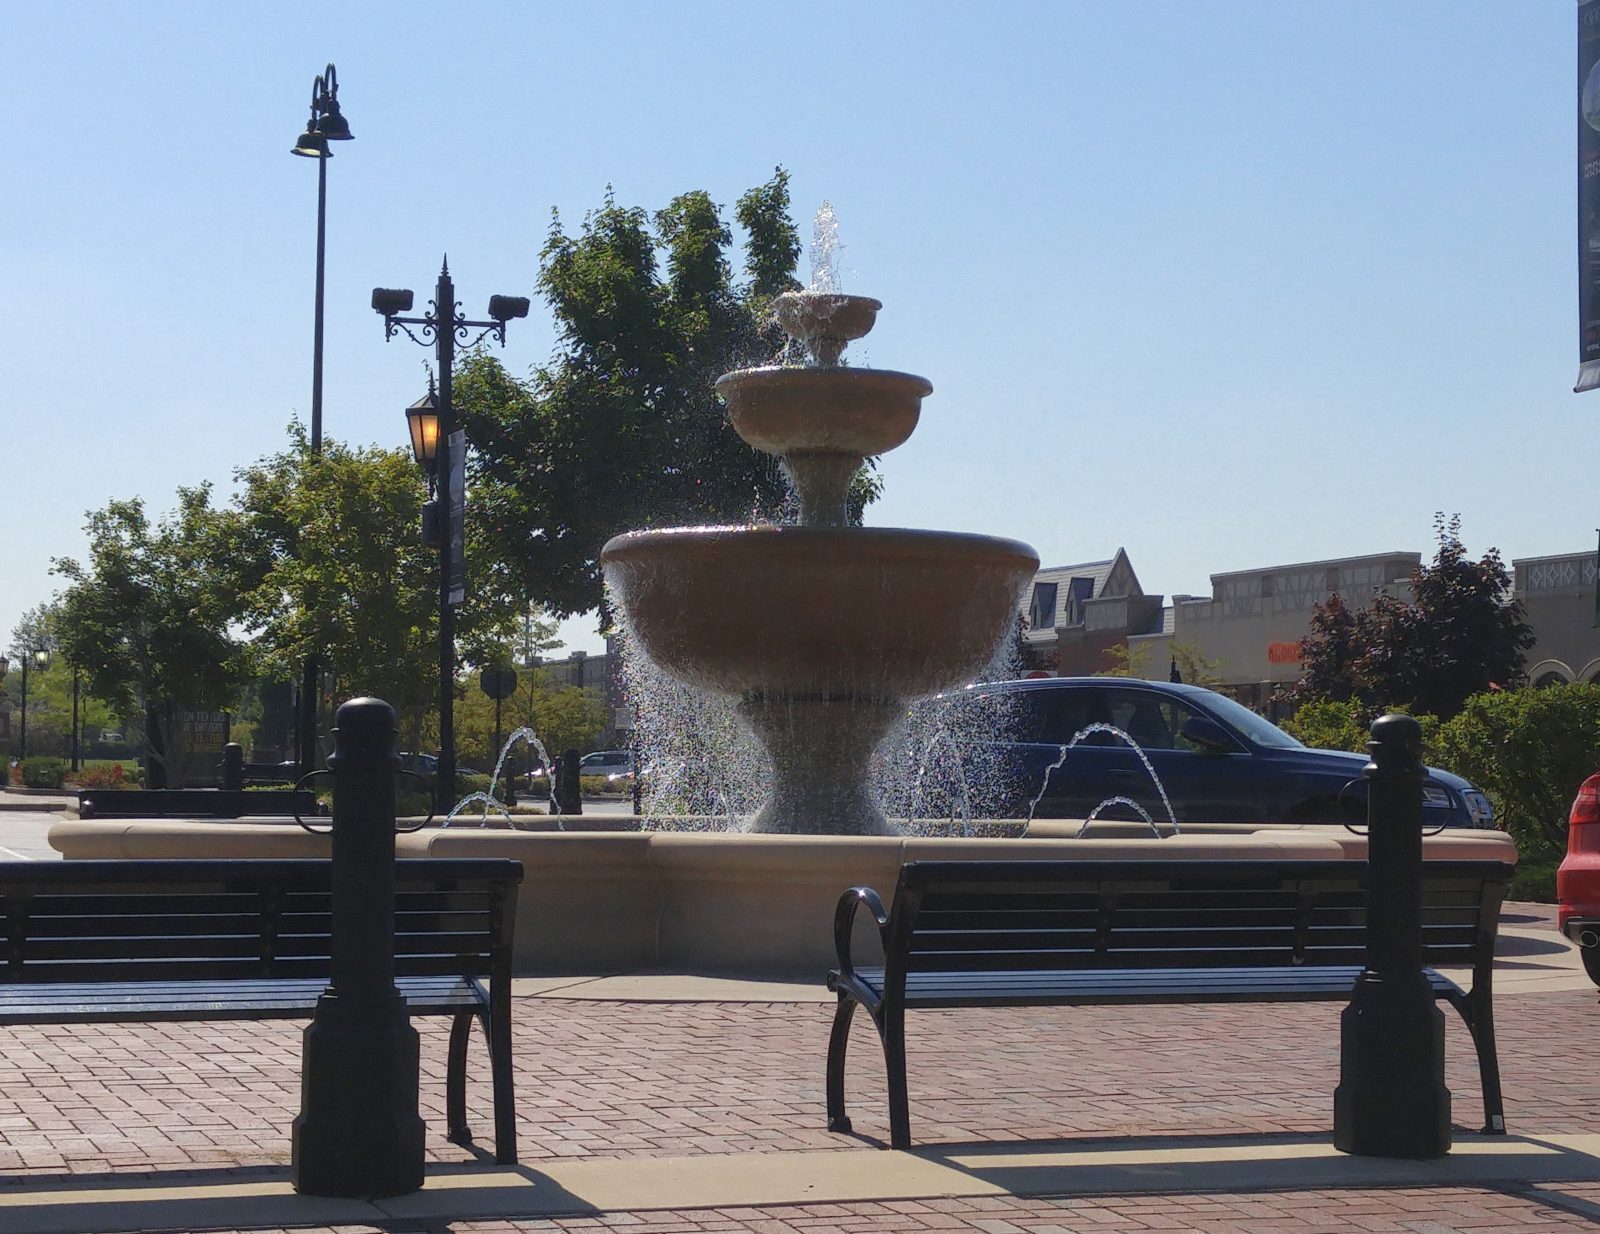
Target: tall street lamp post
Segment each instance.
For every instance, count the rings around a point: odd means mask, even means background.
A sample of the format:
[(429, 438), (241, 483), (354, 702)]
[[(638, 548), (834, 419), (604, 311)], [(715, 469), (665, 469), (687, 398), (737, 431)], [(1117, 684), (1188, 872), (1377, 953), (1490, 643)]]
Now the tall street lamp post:
[[(329, 63), (322, 74), (314, 78), (309, 121), (290, 153), (318, 160), (318, 179), (310, 449), (313, 457), (320, 457), (322, 440), (322, 386), (324, 315), (325, 229), (327, 162), (332, 156), (328, 141), (353, 139), (350, 128), (340, 109), (337, 96), (338, 85), (335, 67)], [(319, 694), (320, 668), (314, 647), (307, 655), (303, 670), (297, 719), (297, 757), (302, 775), (315, 767), (317, 752), (317, 701)]]
[[(469, 347), (491, 335), (504, 346), (508, 321), (528, 316), (528, 298), (498, 295), (490, 296), (487, 321), (470, 321), (461, 313), (446, 259), (442, 264), (430, 313), (409, 318), (415, 295), (408, 289), (373, 289), (371, 305), (385, 320), (387, 341), (398, 328), (418, 344), (435, 346), (439, 388), (406, 410), (416, 460), (432, 475), (436, 491), (435, 514), (440, 560), (439, 585), (440, 630), (438, 681), (440, 725), (440, 749), (435, 790), (437, 808), (444, 813), (453, 805), (456, 761), (453, 728), (453, 696), (455, 681), (454, 606), (464, 601), (463, 539), (465, 438), (455, 427), (452, 400), (453, 368), (458, 338)], [(430, 404), (436, 404), (429, 425)]]
[[(21, 655), (21, 696), (18, 747), (19, 760), (26, 759), (28, 681), (30, 664), (42, 670), (48, 667), (51, 654), (50, 649), (41, 645), (30, 648), (25, 648)], [(0, 680), (9, 669), (9, 658), (0, 657)]]

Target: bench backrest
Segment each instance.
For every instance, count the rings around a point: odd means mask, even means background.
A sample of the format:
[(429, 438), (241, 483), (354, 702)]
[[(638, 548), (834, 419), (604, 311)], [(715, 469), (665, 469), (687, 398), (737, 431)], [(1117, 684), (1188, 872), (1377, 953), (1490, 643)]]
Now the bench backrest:
[[(961, 862), (913, 862), (902, 867), (886, 940), (886, 979), (893, 983), (909, 971), (1005, 971), (1098, 968), (1168, 968), (1224, 966), (1361, 965), (1365, 957), (1366, 862), (1189, 861)], [(1491, 961), (1499, 908), (1512, 868), (1499, 862), (1427, 862), (1423, 882), (1424, 961), (1431, 966), (1484, 966)]]
[[(328, 976), (331, 950), (331, 862), (312, 860), (75, 861), (0, 864), (0, 905), (6, 947), (0, 982), (129, 981)], [(520, 862), (501, 859), (416, 859), (396, 862), (396, 975), (453, 975), (509, 979), (516, 892), (523, 874)]]

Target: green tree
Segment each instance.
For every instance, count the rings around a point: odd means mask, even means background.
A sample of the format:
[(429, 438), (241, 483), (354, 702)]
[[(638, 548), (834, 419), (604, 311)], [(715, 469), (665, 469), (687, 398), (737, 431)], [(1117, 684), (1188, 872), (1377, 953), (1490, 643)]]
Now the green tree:
[(189, 771), (178, 720), (182, 711), (220, 709), (229, 705), (243, 681), (243, 649), (230, 632), (229, 592), (215, 553), (217, 512), (211, 508), (209, 485), (178, 490), (179, 507), (152, 526), (139, 499), (115, 501), (89, 515), (87, 529), (91, 552), (85, 565), (71, 559), (55, 559), (52, 569), (68, 581), (55, 625), (58, 652), (83, 671), (93, 694), (107, 701), (123, 716), (142, 715), (147, 760), (164, 764), (169, 785), (182, 786)]
[[(581, 688), (552, 681), (548, 671), (518, 669), (518, 689), (502, 703), (502, 741), (516, 728), (527, 723), (531, 711), (534, 732), (552, 759), (568, 748), (591, 749), (611, 718), (601, 689)], [(489, 769), (499, 749), (494, 749), (494, 701), (482, 693), (474, 679), (457, 711), (457, 744), (463, 758)], [(509, 765), (519, 769), (527, 764), (519, 746)]]
[[(391, 702), (415, 742), (433, 705), (438, 661), (438, 556), (419, 539), (425, 485), (407, 452), (324, 441), (321, 456), (312, 456), (303, 426), (292, 423), (289, 449), (236, 472), (241, 491), (218, 526), (218, 557), (228, 564), (234, 616), (252, 637), (252, 667), (268, 680), (294, 680), (311, 651), (333, 675), (335, 697), (373, 695)], [(479, 660), (507, 633), (516, 610), (484, 561), (468, 553), (468, 602), (458, 610), (458, 632), (464, 659)]]
[[(482, 352), (465, 358), (454, 385), (457, 409), (473, 447), (468, 533), (475, 552), (495, 561), (504, 590), (537, 601), (561, 617), (603, 606), (599, 553), (607, 539), (628, 529), (733, 520), (778, 510), (786, 490), (775, 461), (745, 445), (734, 433), (712, 387), (726, 370), (770, 361), (783, 347), (768, 306), (775, 295), (798, 286), (791, 273), (800, 247), (789, 209), (787, 175), (780, 168), (771, 180), (741, 197), (733, 214), (745, 233), (743, 280), (734, 280), (727, 255), (734, 238), (719, 209), (704, 191), (684, 193), (655, 214), (617, 204), (611, 193), (572, 236), (555, 217), (543, 251), (539, 288), (553, 312), (562, 346), (553, 362), (522, 383)], [(855, 513), (877, 494), (876, 477), (868, 476), (855, 489)]]

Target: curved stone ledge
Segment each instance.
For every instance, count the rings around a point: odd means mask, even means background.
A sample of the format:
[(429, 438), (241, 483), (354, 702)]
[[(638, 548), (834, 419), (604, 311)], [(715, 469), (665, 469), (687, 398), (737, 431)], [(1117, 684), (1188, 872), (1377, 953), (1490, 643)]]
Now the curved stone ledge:
[[(852, 885), (870, 885), (888, 898), (904, 861), (939, 859), (1358, 859), (1365, 856), (1365, 840), (1338, 827), (1252, 829), (1243, 824), (1212, 835), (1193, 831), (1155, 841), (1145, 832), (1071, 839), (1044, 834), (1057, 826), (1039, 823), (1024, 838), (823, 837), (659, 832), (536, 832), (470, 828), (432, 828), (396, 837), (399, 856), (511, 857), (524, 863), (525, 881), (519, 901), (515, 967), (519, 975), (622, 972), (646, 969), (820, 979), (833, 964), (832, 918), (840, 893)], [(68, 859), (326, 857), (330, 842), (292, 825), (265, 823), (108, 820), (60, 822), (49, 833), (50, 843)], [(1501, 832), (1463, 832), (1427, 838), (1427, 857), (1515, 860), (1514, 844)], [(872, 930), (857, 930), (864, 947), (872, 942)], [(1076, 833), (1079, 823), (1064, 820), (1058, 828)]]

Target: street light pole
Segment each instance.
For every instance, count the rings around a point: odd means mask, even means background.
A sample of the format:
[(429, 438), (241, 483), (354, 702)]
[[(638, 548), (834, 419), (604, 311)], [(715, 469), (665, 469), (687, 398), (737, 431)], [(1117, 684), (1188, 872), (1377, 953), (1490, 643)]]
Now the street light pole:
[(41, 669), (48, 667), (50, 656), (49, 648), (42, 646), (25, 647), (21, 656), (22, 668), (21, 695), (21, 714), (19, 736), (19, 760), (25, 760), (27, 756), (26, 744), (27, 740), (27, 708), (29, 669), (31, 663)]
[[(313, 82), (310, 117), (306, 130), (297, 140), (290, 153), (318, 160), (318, 178), (310, 451), (312, 458), (320, 458), (322, 442), (322, 392), (327, 161), (333, 156), (327, 142), (354, 138), (339, 107), (336, 69), (331, 63)], [(308, 652), (304, 666), (297, 715), (297, 757), (302, 775), (314, 768), (317, 760), (317, 702), (320, 692), (320, 665), (315, 649)]]
[[(415, 295), (407, 289), (373, 289), (372, 308), (385, 318), (387, 341), (398, 328), (419, 345), (434, 344), (438, 369), (436, 426), (431, 433), (435, 456), (426, 456), (428, 433), (417, 422), (412, 435), (419, 464), (431, 466), (435, 482), (440, 569), (439, 576), (440, 636), (438, 678), (438, 703), (440, 719), (440, 749), (435, 789), (437, 810), (447, 812), (454, 803), (456, 754), (453, 730), (453, 696), (456, 672), (454, 606), (464, 599), (459, 513), (464, 506), (464, 494), (454, 490), (459, 478), (455, 473), (465, 452), (464, 439), (452, 440), (456, 432), (453, 408), (453, 371), (457, 339), (467, 340), (474, 330), (479, 331), (468, 347), (490, 335), (504, 346), (507, 321), (527, 316), (530, 301), (526, 298), (495, 295), (489, 299), (489, 321), (470, 321), (460, 312), (446, 257), (442, 264), (430, 312), (419, 317), (401, 316), (411, 310)], [(408, 419), (416, 420), (417, 404), (408, 409)]]

